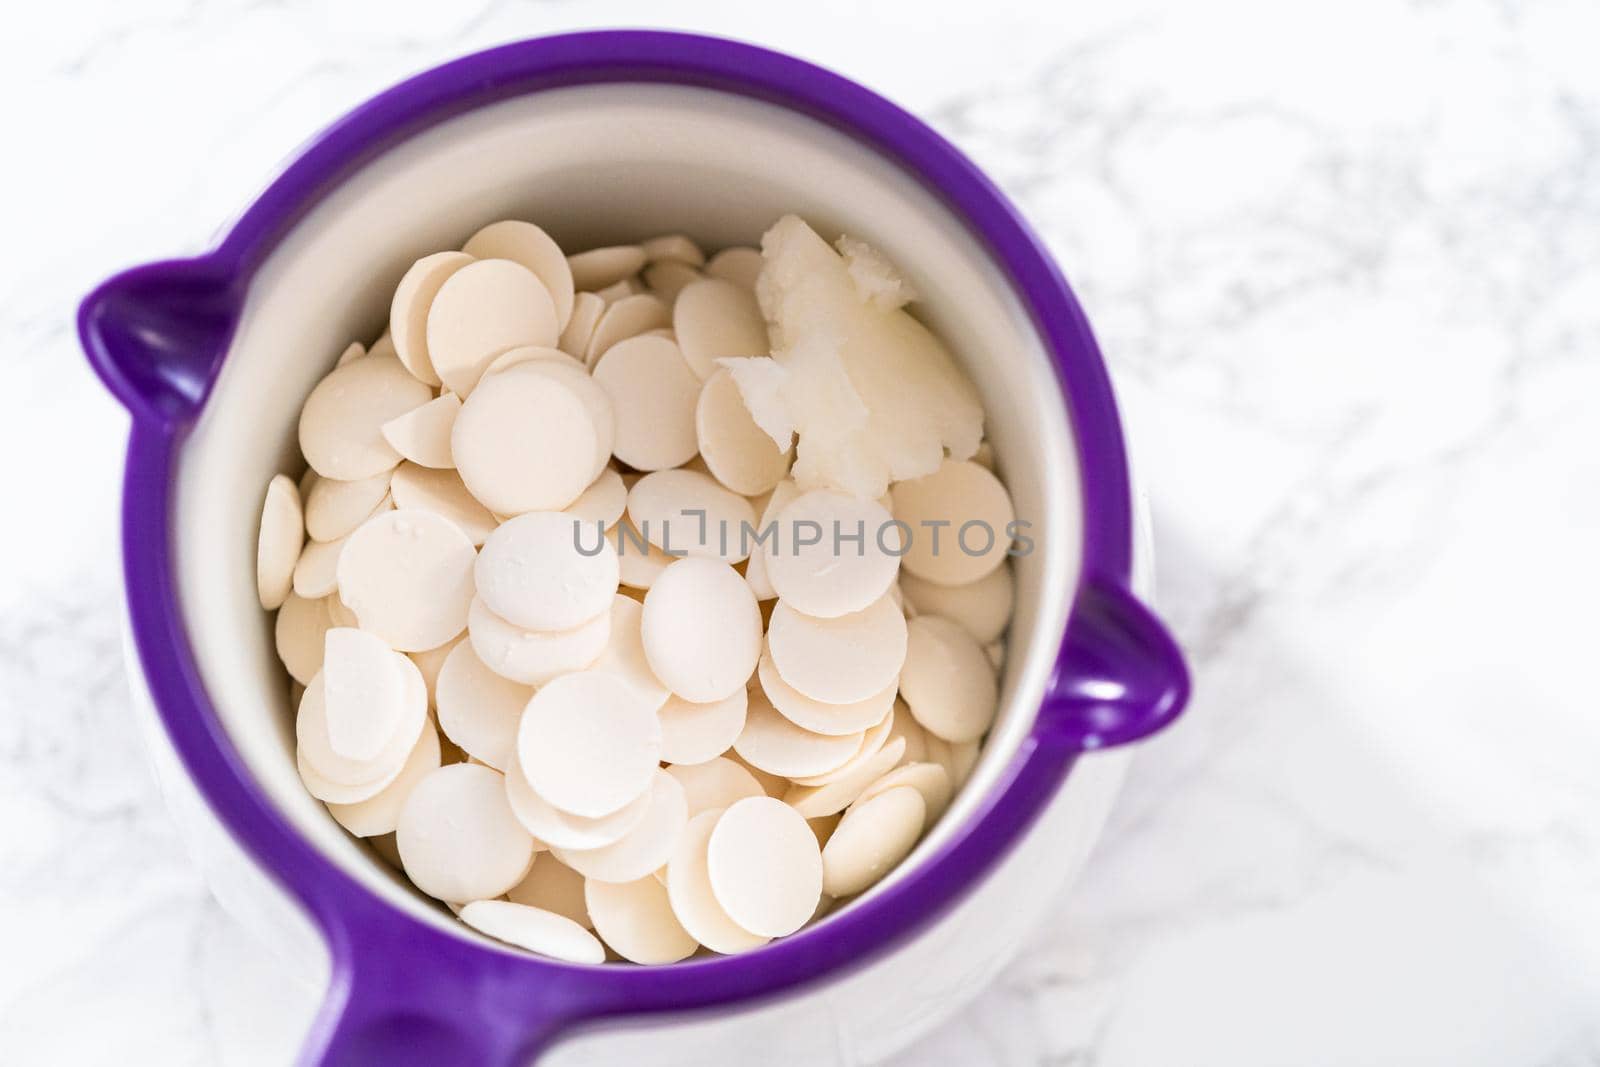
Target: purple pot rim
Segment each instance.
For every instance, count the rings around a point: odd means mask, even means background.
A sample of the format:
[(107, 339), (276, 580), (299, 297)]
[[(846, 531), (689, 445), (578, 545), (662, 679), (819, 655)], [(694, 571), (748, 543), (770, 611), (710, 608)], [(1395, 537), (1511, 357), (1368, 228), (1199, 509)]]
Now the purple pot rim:
[[(125, 475), (122, 542), (130, 624), (146, 681), (170, 738), (193, 781), (238, 841), (305, 907), (330, 944), (334, 981), (313, 1042), (337, 1042), (365, 1018), (434, 1016), (467, 997), (491, 1020), (499, 1049), (525, 1052), (572, 1024), (603, 1016), (745, 1003), (846, 973), (918, 932), (972, 889), (1015, 844), (1055, 793), (1082, 749), (1134, 740), (1172, 720), (1187, 699), (1188, 680), (1175, 644), (1127, 592), (1131, 555), (1131, 508), (1125, 449), (1108, 375), (1082, 310), (1041, 243), (1002, 194), (961, 153), (920, 120), (852, 81), (789, 56), (725, 39), (655, 31), (597, 31), (521, 41), (480, 52), (426, 71), (370, 99), (309, 143), (234, 224), (215, 250), (197, 259), (135, 268), (103, 284), (80, 308), (79, 328), (92, 364), (134, 414)], [(944, 203), (990, 253), (1035, 323), (1054, 364), (1077, 446), (1084, 531), (1079, 585), (1051, 692), (1066, 711), (1052, 718), (1050, 695), (1030, 735), (971, 821), (909, 877), (813, 928), (743, 956), (688, 961), (662, 968), (571, 965), (475, 944), (425, 924), (377, 897), (299, 836), (252, 779), (215, 718), (189, 648), (177, 599), (170, 548), (171, 469), (221, 361), (214, 358), (180, 403), (164, 403), (149, 384), (127, 375), (128, 355), (106, 338), (95, 317), (107, 294), (134, 282), (169, 289), (164, 272), (191, 271), (222, 280), (233, 317), (222, 337), (229, 336), (251, 275), (289, 229), (337, 185), (372, 158), (441, 121), (496, 101), (548, 89), (617, 82), (658, 82), (707, 88), (766, 101), (824, 122), (895, 162)], [(1122, 721), (1069, 696), (1086, 660), (1120, 678), (1143, 674), (1151, 692), (1136, 720)], [(1082, 618), (1094, 632), (1074, 643)]]

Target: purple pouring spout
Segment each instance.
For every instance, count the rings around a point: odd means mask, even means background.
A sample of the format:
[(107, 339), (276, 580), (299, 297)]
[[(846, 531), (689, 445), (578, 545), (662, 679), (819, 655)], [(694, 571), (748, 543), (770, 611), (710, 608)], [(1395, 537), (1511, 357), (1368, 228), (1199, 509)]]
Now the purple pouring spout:
[(157, 262), (125, 271), (104, 282), (85, 299), (79, 309), (79, 331), (91, 363), (110, 391), (134, 414), (167, 424), (187, 420), (199, 410), (224, 356), (237, 323), (241, 298), (236, 270), (211, 257)]

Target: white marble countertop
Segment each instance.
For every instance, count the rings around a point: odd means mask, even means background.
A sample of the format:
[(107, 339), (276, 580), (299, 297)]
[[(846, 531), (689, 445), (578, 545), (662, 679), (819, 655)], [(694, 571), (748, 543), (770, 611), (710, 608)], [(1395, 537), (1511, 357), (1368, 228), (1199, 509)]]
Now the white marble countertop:
[[(1083, 298), (1118, 377), (1155, 509), (1160, 604), (1193, 657), (1199, 692), (1187, 719), (1143, 751), (1092, 866), (1030, 947), (980, 999), (902, 1060), (905, 1065), (1575, 1067), (1600, 1063), (1600, 703), (1588, 688), (1600, 630), (1581, 605), (1600, 588), (1600, 182), (1600, 11), (1587, 3), (1421, 2), (1138, 4), (727, 4), (673, 4), (671, 23), (767, 42), (833, 66), (908, 104), (957, 140), (1013, 194), (1047, 237)], [(118, 640), (115, 510), (125, 421), (83, 365), (69, 321), (77, 296), (116, 266), (200, 248), (308, 133), (402, 75), (479, 45), (576, 26), (661, 23), (664, 4), (472, 0), (456, 3), (147, 2), (38, 5), (0, 41), (0, 97), (7, 101), (0, 356), (11, 389), (0, 428), (7, 468), (0, 612), (0, 1063), (268, 1064), (287, 1061), (315, 999), (216, 907), (179, 845), (130, 724)]]

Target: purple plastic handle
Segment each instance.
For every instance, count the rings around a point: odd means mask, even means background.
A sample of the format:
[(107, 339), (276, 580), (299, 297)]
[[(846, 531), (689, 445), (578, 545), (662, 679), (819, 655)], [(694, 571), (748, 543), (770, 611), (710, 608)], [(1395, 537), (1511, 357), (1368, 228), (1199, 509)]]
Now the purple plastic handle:
[[(568, 1028), (607, 1017), (746, 1006), (860, 968), (923, 930), (987, 876), (1056, 794), (1079, 752), (1142, 738), (1179, 714), (1190, 688), (1181, 654), (1161, 625), (1127, 590), (1131, 552), (1131, 513), (1122, 436), (1104, 365), (1080, 308), (1050, 258), (1005, 198), (959, 152), (911, 115), (848, 80), (787, 56), (733, 42), (676, 33), (606, 31), (524, 41), (472, 55), (419, 75), (362, 105), (306, 147), (206, 256), (138, 267), (108, 280), (84, 300), (77, 325), (92, 366), (133, 415), (122, 501), (124, 576), (133, 641), (145, 679), (173, 748), (196, 786), (241, 845), (298, 901), (328, 939), (334, 981), (302, 1055), (306, 1064), (525, 1064)], [(488, 947), (423, 922), (373, 894), (301, 837), (252, 778), (218, 721), (193, 660), (175, 582), (171, 520), (174, 463), (224, 359), (255, 270), (296, 222), (364, 163), (447, 118), (511, 97), (568, 86), (619, 82), (689, 85), (766, 101), (834, 127), (900, 166), (945, 204), (989, 253), (1035, 324), (1054, 365), (1078, 447), (1084, 524), (1080, 586), (1058, 592), (1074, 602), (1056, 668), (1032, 732), (969, 819), (908, 878), (831, 916), (827, 922), (747, 954), (653, 968), (573, 965)]]

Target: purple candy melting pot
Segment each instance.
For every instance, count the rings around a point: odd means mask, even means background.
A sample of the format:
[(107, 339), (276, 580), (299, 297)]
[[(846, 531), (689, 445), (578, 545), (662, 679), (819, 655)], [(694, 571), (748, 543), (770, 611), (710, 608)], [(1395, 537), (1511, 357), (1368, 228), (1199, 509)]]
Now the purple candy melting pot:
[[(96, 371), (132, 414), (123, 506), (124, 577), (134, 643), (165, 729), (187, 772), (232, 834), (309, 914), (331, 947), (332, 983), (303, 1055), (311, 1063), (526, 1063), (565, 1029), (608, 1016), (713, 1008), (774, 996), (861, 965), (913, 937), (984, 878), (1057, 792), (1080, 752), (1138, 740), (1172, 721), (1188, 699), (1188, 677), (1178, 648), (1159, 622), (1129, 592), (1132, 526), (1126, 455), (1107, 373), (1082, 311), (1057, 269), (1011, 205), (963, 155), (919, 120), (856, 84), (798, 60), (739, 43), (682, 34), (626, 31), (574, 34), (515, 43), (457, 60), (413, 78), (359, 107), (313, 141), (205, 256), (136, 267), (107, 281), (86, 298), (78, 314), (81, 339)], [(681, 84), (756, 99), (821, 121), (900, 166), (954, 212), (1007, 278), (1053, 359), (1078, 450), (1084, 526), (1081, 574), (1053, 676), (1029, 735), (995, 787), (963, 826), (913, 873), (813, 928), (741, 956), (687, 961), (666, 967), (578, 966), (492, 948), (426, 925), (373, 894), (297, 834), (250, 775), (215, 717), (185, 633), (175, 588), (171, 523), (174, 460), (219, 371), (254, 273), (291, 226), (358, 168), (416, 133), (475, 108), (542, 90), (616, 82)]]

